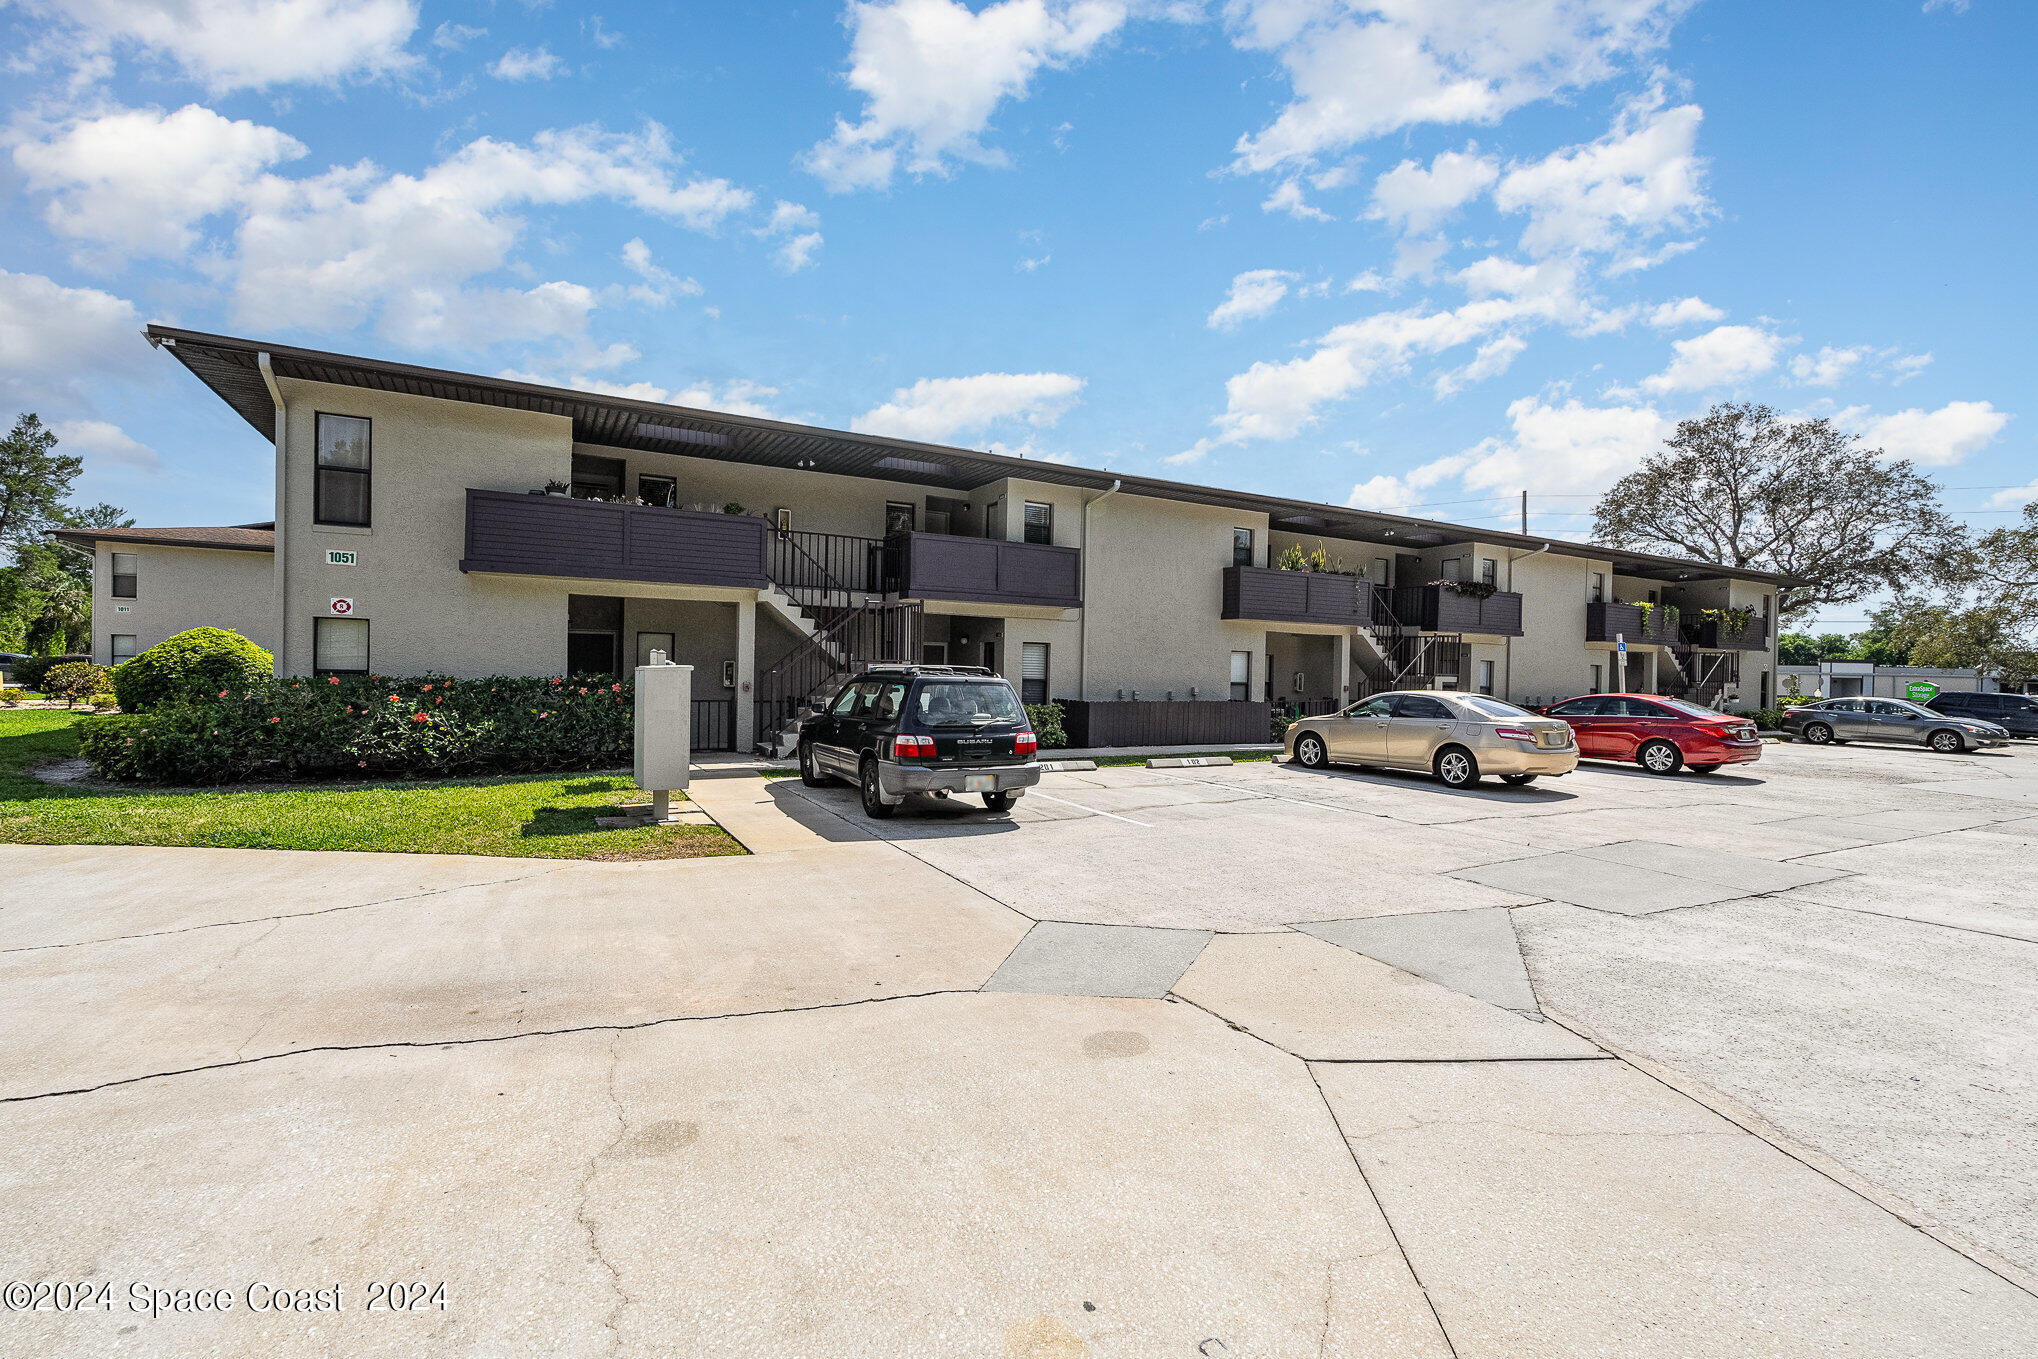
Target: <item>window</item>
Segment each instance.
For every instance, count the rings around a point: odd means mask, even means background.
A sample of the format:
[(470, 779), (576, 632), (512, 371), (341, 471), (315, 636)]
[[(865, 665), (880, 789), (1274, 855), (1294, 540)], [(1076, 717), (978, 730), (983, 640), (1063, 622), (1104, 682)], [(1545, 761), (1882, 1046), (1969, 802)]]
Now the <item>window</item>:
[(316, 462), (313, 518), (319, 524), (366, 527), (371, 525), (371, 422), (364, 418), (318, 413), (315, 419)]
[(1422, 695), (1402, 695), (1394, 701), (1393, 717), (1404, 719), (1433, 719), (1450, 720), (1455, 716), (1441, 700)]
[(1481, 559), (1479, 567), (1479, 580), (1488, 585), (1497, 586), (1497, 561), (1493, 559)]
[(132, 599), (137, 597), (138, 554), (115, 552), (111, 554), (112, 578), (111, 597)]
[(367, 674), (369, 667), (369, 620), (356, 618), (315, 618), (314, 623), (314, 668), (316, 672), (326, 674)]
[(1391, 563), (1389, 558), (1380, 557), (1373, 559), (1373, 570), (1372, 583), (1381, 586), (1391, 586)]
[(1008, 685), (998, 681), (941, 679), (922, 681), (912, 700), (911, 712), (930, 728), (980, 728), (991, 723), (1024, 724), (1026, 716), (1014, 700)]
[(1250, 566), (1254, 561), (1254, 529), (1234, 527), (1233, 532), (1233, 565)]
[(831, 710), (834, 715), (840, 717), (847, 717), (853, 709), (857, 698), (857, 685), (851, 684), (844, 687), (833, 704)]
[(1548, 715), (1568, 718), (1604, 715), (1607, 700), (1596, 697), (1575, 699), (1555, 706), (1548, 710)]
[(1049, 687), (1049, 645), (1045, 643), (1026, 642), (1021, 645), (1021, 696), (1025, 703), (1042, 703), (1048, 701)]
[(1349, 716), (1357, 718), (1385, 719), (1392, 714), (1393, 696), (1380, 696), (1365, 701), (1349, 710)]
[(885, 508), (885, 521), (884, 530), (886, 536), (915, 532), (917, 508), (915, 504), (908, 502), (887, 502)]
[(1477, 687), (1480, 694), (1490, 696), (1494, 694), (1495, 671), (1494, 662), (1490, 660), (1482, 660), (1477, 663)]
[(648, 506), (671, 508), (676, 507), (676, 479), (672, 477), (640, 475), (638, 481), (638, 497)]
[(1024, 505), (1024, 541), (1033, 544), (1051, 545), (1053, 541), (1053, 506), (1049, 504), (1027, 501)]
[(1595, 664), (1590, 667), (1590, 692), (1596, 694), (1604, 692), (1603, 678), (1604, 674), (1604, 666)]
[(1248, 651), (1233, 651), (1230, 656), (1230, 698), (1235, 701), (1247, 701), (1250, 697), (1250, 678), (1252, 653)]
[(1454, 701), (1473, 713), (1485, 717), (1509, 719), (1527, 718), (1535, 715), (1518, 706), (1491, 698), (1476, 696), (1467, 696)]
[(640, 631), (637, 635), (637, 647), (636, 666), (647, 666), (652, 664), (652, 651), (663, 651), (668, 661), (674, 660), (675, 643), (675, 634), (668, 632), (648, 632)]
[(621, 497), (626, 469), (624, 459), (577, 453), (572, 454), (570, 492), (573, 498), (600, 501), (618, 501)]
[(1449, 581), (1463, 580), (1464, 558), (1447, 558), (1442, 563), (1442, 579)]
[(1605, 584), (1606, 578), (1604, 574), (1595, 572), (1591, 574), (1588, 598), (1591, 603), (1605, 603)]
[(118, 665), (132, 658), (136, 653), (136, 639), (134, 635), (113, 634), (110, 639), (110, 664)]

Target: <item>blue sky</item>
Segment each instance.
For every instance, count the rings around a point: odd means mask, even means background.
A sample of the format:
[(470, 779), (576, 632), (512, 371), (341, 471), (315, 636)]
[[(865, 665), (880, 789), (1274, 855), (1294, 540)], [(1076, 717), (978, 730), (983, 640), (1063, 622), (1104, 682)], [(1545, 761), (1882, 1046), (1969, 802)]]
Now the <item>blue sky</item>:
[(1677, 419), (1731, 397), (1829, 416), (1943, 480), (1947, 506), (1988, 527), (2038, 492), (2025, 374), (2031, 365), (2035, 11), (2007, 0), (1736, 4), (1648, 0), (1029, 0), (610, 8), (395, 0), (19, 0), (4, 9), (6, 146), (0, 156), (0, 400), (53, 421), (88, 463), (80, 491), (157, 524), (260, 519), (270, 507), (268, 452), (258, 437), (137, 335), (148, 320), (1325, 500), (1511, 526), (1526, 488), (1535, 531), (1583, 535), (1594, 495), (1656, 447)]

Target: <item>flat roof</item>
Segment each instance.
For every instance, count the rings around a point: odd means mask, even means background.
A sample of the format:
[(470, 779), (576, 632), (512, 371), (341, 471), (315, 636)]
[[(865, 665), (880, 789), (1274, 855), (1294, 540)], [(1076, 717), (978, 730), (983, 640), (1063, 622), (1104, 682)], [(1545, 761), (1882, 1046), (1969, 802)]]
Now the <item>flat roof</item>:
[(254, 525), (197, 527), (72, 528), (52, 530), (48, 536), (89, 550), (98, 542), (108, 542), (228, 550), (274, 552), (274, 523)]
[(144, 332), (151, 343), (165, 348), (267, 439), (273, 439), (275, 410), (257, 360), (263, 353), (279, 377), (552, 414), (571, 420), (576, 443), (929, 485), (963, 493), (1008, 476), (1105, 492), (1116, 484), (1123, 493), (1267, 513), (1274, 529), (1330, 537), (1353, 537), (1414, 549), (1477, 542), (1611, 561), (1617, 573), (1670, 581), (1723, 576), (1779, 584), (1789, 579), (1781, 574), (1543, 537), (1015, 457), (982, 451), (817, 427), (185, 330), (151, 323)]

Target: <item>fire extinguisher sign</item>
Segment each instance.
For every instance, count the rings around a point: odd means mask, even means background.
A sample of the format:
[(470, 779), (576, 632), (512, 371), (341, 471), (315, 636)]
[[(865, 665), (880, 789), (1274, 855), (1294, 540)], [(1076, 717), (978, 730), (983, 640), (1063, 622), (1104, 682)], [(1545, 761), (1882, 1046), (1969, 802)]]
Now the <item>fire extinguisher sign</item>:
[(330, 610), (334, 615), (341, 616), (350, 615), (354, 610), (354, 601), (350, 598), (332, 598), (330, 602)]

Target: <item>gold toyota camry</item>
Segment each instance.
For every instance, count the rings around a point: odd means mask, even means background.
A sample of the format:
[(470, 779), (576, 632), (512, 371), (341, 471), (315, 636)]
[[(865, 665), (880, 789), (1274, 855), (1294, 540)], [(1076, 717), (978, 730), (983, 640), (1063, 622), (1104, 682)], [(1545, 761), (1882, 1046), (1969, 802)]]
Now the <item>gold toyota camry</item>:
[(1334, 764), (1428, 770), (1452, 789), (1471, 787), (1484, 775), (1496, 775), (1510, 785), (1525, 785), (1544, 775), (1561, 776), (1575, 769), (1580, 754), (1568, 723), (1539, 716), (1490, 696), (1453, 691), (1402, 691), (1373, 696), (1337, 713), (1298, 720), (1286, 731), (1287, 756), (1308, 769)]

